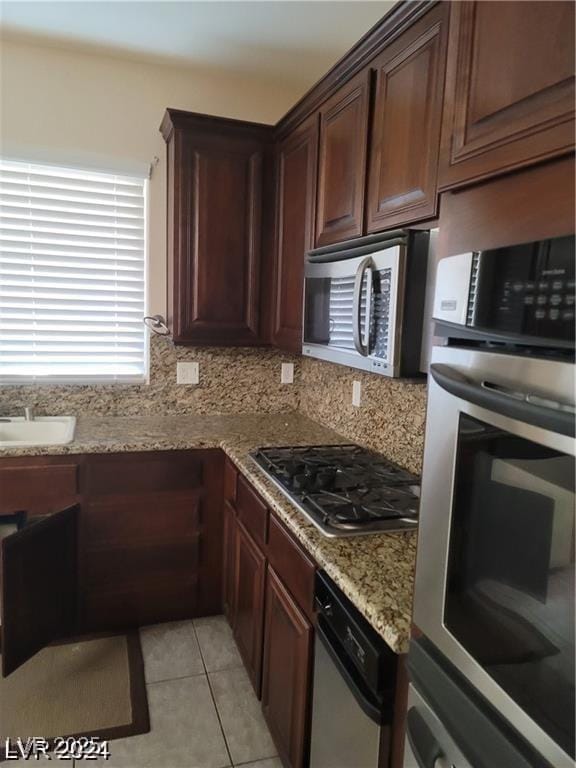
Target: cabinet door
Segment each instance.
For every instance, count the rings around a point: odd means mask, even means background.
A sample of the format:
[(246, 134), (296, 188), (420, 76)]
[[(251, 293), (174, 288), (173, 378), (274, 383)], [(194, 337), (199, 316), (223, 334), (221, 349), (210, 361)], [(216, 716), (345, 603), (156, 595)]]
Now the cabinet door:
[(451, 14), (446, 96), (446, 106), (440, 181), (443, 188), (486, 177), (570, 151), (574, 145), (574, 4), (570, 2), (461, 2), (451, 3)]
[(241, 523), (238, 523), (236, 532), (235, 593), (235, 605), (234, 632), (237, 644), (257, 695), (260, 696), (262, 649), (262, 639), (266, 561), (265, 557)]
[(278, 186), (277, 191), (277, 241), (275, 275), (275, 305), (273, 342), (277, 347), (292, 352), (300, 353), (302, 348), (303, 280), (305, 252), (314, 247), (314, 235), (318, 141), (318, 116), (314, 115), (281, 143), (277, 156)]
[(308, 749), (309, 713), (309, 702), (311, 671), (312, 626), (298, 607), (273, 570), (269, 566), (267, 578), (264, 663), (263, 664), (262, 703), (264, 713), (284, 764), (296, 768), (305, 765)]
[(263, 142), (249, 132), (233, 125), (227, 130), (208, 125), (200, 129), (177, 127), (168, 142), (168, 294), (169, 318), (174, 342), (222, 345), (248, 345), (260, 343), (260, 271), (262, 236), (261, 209), (267, 152)]
[(370, 72), (364, 71), (354, 78), (325, 103), (320, 109), (320, 135), (316, 245), (321, 246), (361, 235), (363, 228), (364, 202)]
[(230, 625), (234, 624), (235, 598), (235, 568), (236, 546), (236, 513), (234, 508), (228, 501), (224, 501), (223, 549), (224, 547), (223, 559), (223, 564), (224, 568), (223, 579), (223, 605), (224, 613)]
[(367, 231), (372, 232), (432, 217), (437, 213), (437, 176), (445, 69), (448, 7), (442, 2), (389, 46), (373, 64), (377, 77), (370, 156), (367, 215)]
[(26, 518), (25, 514), (0, 516), (2, 667), (2, 673), (5, 677), (51, 642), (69, 635), (75, 630), (77, 601), (77, 521), (80, 507), (76, 505), (51, 515)]

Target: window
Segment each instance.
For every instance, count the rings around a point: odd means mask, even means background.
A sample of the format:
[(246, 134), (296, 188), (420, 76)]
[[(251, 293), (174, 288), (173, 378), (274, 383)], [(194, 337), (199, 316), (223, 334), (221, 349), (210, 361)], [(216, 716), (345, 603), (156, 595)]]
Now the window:
[(115, 381), (124, 382), (143, 381), (145, 377), (146, 337), (142, 319), (145, 313), (145, 207), (146, 184), (145, 179), (19, 162), (0, 160), (0, 382), (9, 383), (41, 381), (78, 383)]

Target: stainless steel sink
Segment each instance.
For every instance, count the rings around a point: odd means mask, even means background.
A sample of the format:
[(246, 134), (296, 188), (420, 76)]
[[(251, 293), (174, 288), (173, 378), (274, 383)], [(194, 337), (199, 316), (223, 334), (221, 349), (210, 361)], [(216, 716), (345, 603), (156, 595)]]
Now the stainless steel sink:
[(0, 448), (37, 446), (66, 444), (71, 442), (74, 437), (76, 422), (76, 418), (72, 416), (58, 416), (54, 417), (37, 417), (33, 420), (27, 420), (23, 417), (15, 417), (7, 419), (0, 419)]

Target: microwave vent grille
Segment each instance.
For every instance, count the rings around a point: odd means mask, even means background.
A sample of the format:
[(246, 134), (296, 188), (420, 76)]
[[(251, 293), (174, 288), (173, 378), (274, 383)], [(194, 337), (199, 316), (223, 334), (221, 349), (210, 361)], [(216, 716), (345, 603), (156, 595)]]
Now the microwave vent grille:
[[(336, 347), (353, 350), (354, 346), (353, 313), (353, 301), (355, 277), (332, 278), (330, 286), (329, 307), (330, 325), (330, 337), (329, 344)], [(365, 281), (362, 287), (360, 310), (360, 321), (362, 332), (364, 332), (366, 320), (366, 307), (367, 287)]]
[(466, 325), (471, 327), (474, 323), (476, 308), (478, 283), (480, 252), (474, 252), (472, 258), (470, 281), (467, 312)]

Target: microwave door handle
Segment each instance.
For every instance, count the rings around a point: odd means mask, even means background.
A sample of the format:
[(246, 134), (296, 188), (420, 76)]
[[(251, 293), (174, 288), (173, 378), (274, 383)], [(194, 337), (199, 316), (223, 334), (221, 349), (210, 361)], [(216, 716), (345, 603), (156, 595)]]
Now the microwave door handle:
[(432, 364), (429, 369), (434, 380), (438, 385), (451, 394), (461, 399), (510, 418), (530, 424), (552, 432), (570, 437), (575, 437), (576, 418), (574, 413), (567, 410), (535, 404), (526, 399), (529, 395), (508, 394), (495, 388), (472, 381), (465, 376), (460, 371), (443, 364)]
[(358, 353), (363, 356), (368, 356), (368, 351), (367, 346), (363, 343), (361, 329), (361, 304), (362, 286), (364, 275), (367, 269), (372, 267), (372, 257), (368, 256), (360, 262), (356, 272), (354, 287), (353, 304), (353, 333), (354, 345)]
[(364, 337), (364, 347), (366, 351), (366, 355), (370, 355), (370, 337), (372, 314), (373, 292), (374, 270), (372, 261), (367, 266), (365, 271), (368, 272), (367, 285), (366, 310), (366, 317)]

